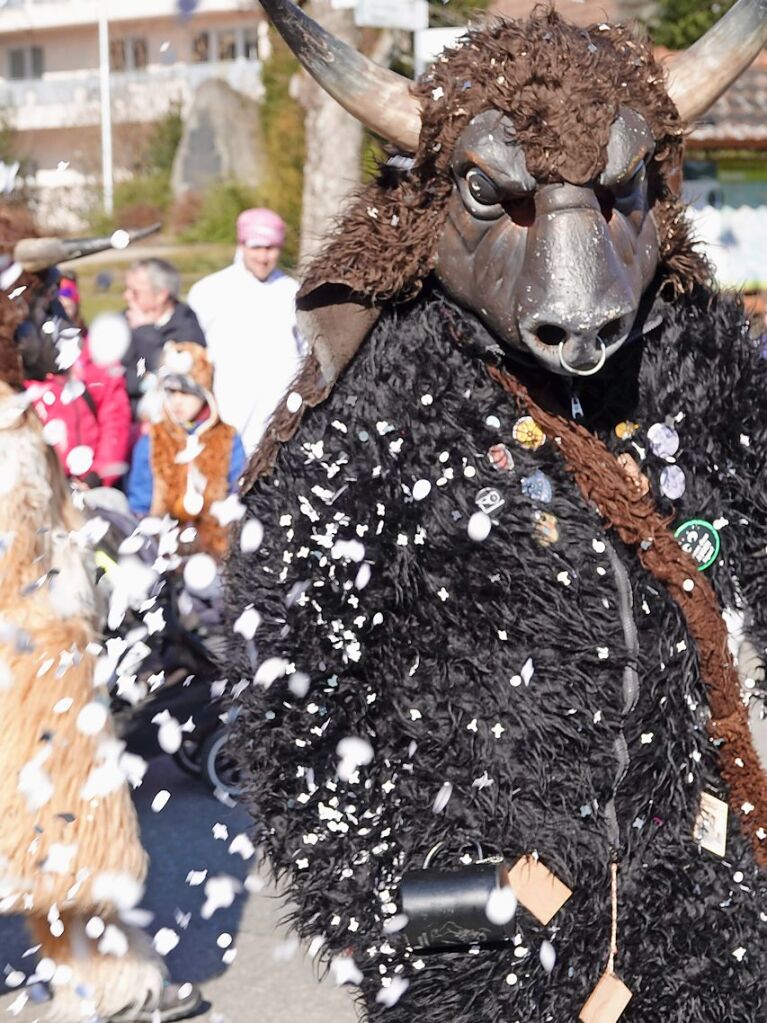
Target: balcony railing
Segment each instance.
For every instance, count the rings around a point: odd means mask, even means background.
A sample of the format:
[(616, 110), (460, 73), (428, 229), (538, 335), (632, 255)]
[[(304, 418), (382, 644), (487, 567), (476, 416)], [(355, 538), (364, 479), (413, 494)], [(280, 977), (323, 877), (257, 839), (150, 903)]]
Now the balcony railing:
[[(150, 121), (161, 115), (172, 101), (180, 101), (183, 109), (187, 109), (196, 89), (202, 82), (215, 78), (225, 81), (233, 88), (257, 100), (263, 93), (260, 61), (238, 59), (231, 61), (149, 66), (141, 70), (112, 73), (110, 77), (113, 118), (117, 121)], [(50, 73), (40, 79), (12, 81), (0, 79), (0, 105), (17, 130), (83, 126), (98, 123), (100, 96), (98, 71), (90, 70), (75, 75)]]

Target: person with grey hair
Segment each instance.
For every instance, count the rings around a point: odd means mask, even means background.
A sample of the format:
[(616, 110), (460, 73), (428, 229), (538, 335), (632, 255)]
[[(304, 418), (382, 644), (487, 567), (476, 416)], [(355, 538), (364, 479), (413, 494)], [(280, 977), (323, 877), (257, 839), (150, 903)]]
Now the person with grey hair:
[(194, 342), (206, 347), (206, 339), (195, 314), (189, 306), (179, 300), (180, 276), (176, 268), (168, 261), (158, 258), (146, 258), (134, 262), (127, 272), (124, 296), (126, 303), (125, 317), (131, 330), (131, 339), (123, 361), (133, 417), (137, 417), (137, 407), (156, 371), (165, 341)]

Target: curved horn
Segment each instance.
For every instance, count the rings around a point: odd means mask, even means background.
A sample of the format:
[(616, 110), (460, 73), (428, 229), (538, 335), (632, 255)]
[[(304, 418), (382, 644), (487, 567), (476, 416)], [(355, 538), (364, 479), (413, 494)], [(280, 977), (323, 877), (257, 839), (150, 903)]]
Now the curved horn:
[(767, 0), (740, 0), (699, 40), (670, 62), (668, 92), (684, 121), (692, 121), (706, 111), (750, 64), (767, 42)]
[(14, 248), (13, 259), (29, 272), (36, 272), (61, 263), (114, 248), (121, 249), (135, 241), (157, 232), (162, 227), (159, 222), (148, 227), (127, 231), (119, 230), (108, 236), (78, 239), (62, 239), (55, 237), (23, 238), (18, 241)]
[(416, 152), (421, 124), (420, 107), (411, 93), (409, 80), (372, 62), (347, 44), (336, 38), (305, 14), (290, 0), (262, 0), (262, 5), (273, 24), (300, 62), (325, 91), (351, 114), (371, 130), (408, 152)]

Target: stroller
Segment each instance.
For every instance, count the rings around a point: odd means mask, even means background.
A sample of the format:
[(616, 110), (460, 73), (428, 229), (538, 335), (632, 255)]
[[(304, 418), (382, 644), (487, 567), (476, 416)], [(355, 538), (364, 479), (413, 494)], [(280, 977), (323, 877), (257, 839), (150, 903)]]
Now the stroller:
[(223, 703), (227, 682), (220, 671), (225, 651), (220, 594), (192, 592), (184, 585), (181, 559), (171, 555), (173, 529), (157, 532), (146, 529), (146, 521), (103, 505), (86, 509), (97, 570), (97, 588), (109, 605), (105, 638), (107, 683), (115, 728), (130, 750), (148, 758), (167, 752), (186, 773), (202, 776), (218, 794), (233, 798), (239, 794), (237, 773), (225, 747), (232, 716)]

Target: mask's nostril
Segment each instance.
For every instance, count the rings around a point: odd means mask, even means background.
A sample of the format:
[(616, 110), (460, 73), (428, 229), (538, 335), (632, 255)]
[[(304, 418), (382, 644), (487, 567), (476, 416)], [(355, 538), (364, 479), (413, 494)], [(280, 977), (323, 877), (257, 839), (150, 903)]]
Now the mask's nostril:
[(619, 318), (608, 322), (598, 331), (597, 338), (608, 346), (620, 337), (624, 331), (623, 320)]
[(539, 341), (547, 345), (556, 346), (567, 340), (568, 335), (566, 330), (558, 326), (550, 324), (543, 324), (538, 326), (535, 333)]

